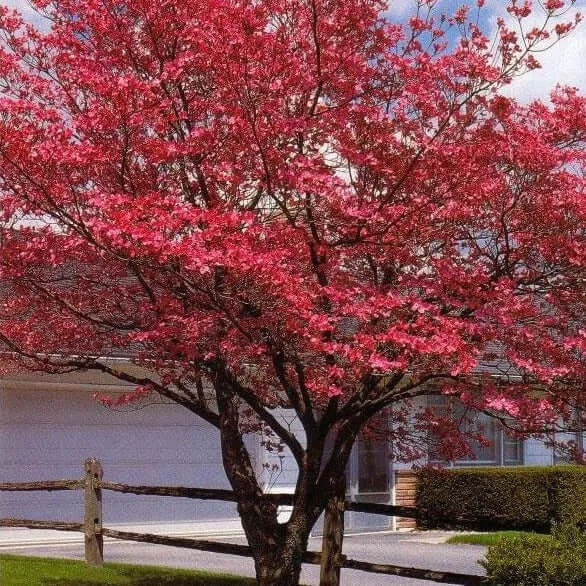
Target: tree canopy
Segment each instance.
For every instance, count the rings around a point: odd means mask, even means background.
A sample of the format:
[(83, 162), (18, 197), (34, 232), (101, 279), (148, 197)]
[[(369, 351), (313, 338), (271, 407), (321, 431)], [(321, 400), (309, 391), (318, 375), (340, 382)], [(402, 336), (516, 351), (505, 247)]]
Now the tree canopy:
[[(535, 432), (585, 407), (586, 203), (584, 192), (586, 101), (575, 88), (558, 88), (547, 101), (521, 105), (502, 91), (518, 74), (539, 67), (538, 52), (571, 33), (577, 23), (563, 15), (572, 2), (548, 0), (538, 14), (526, 3), (510, 2), (507, 18), (496, 21), (494, 39), (482, 25), (483, 1), (442, 16), (435, 0), (418, 0), (416, 15), (401, 23), (377, 0), (33, 1), (50, 20), (49, 30), (39, 31), (6, 8), (0, 8), (0, 252), (2, 369), (27, 368), (54, 372), (97, 368), (138, 386), (124, 401), (155, 392), (183, 405), (221, 430), (225, 465), (235, 491), (261, 498), (239, 434), (265, 426), (290, 449), (300, 468), (297, 494), (320, 493), (308, 506), (311, 526), (325, 505), (331, 478), (342, 473), (356, 434), (388, 407), (394, 410), (393, 440), (406, 459), (420, 455), (410, 429), (445, 429), (432, 411), (414, 412), (408, 401), (432, 393), (451, 394), (466, 404), (516, 422), (516, 428)], [(306, 432), (305, 442), (294, 436), (273, 414), (278, 407), (294, 409)], [(123, 355), (144, 366), (145, 376), (114, 367), (104, 356)], [(333, 436), (336, 458), (322, 463), (326, 435)]]

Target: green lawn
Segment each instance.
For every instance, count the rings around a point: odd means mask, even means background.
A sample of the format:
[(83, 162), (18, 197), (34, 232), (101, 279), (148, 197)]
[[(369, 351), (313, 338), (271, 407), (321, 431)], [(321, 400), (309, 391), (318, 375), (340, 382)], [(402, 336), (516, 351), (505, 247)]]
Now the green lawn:
[(499, 542), (500, 539), (505, 536), (522, 536), (528, 534), (533, 534), (532, 532), (514, 531), (495, 531), (497, 532), (473, 534), (466, 534), (456, 535), (448, 539), (446, 543), (453, 544), (469, 544), (476, 545), (491, 546)]
[(0, 581), (3, 586), (91, 586), (114, 585), (137, 586), (231, 586), (254, 586), (256, 580), (225, 574), (220, 574), (203, 571), (182, 570), (158, 567), (108, 563), (101, 567), (89, 567), (83, 562), (71, 560), (33, 557), (14, 555), (0, 555)]

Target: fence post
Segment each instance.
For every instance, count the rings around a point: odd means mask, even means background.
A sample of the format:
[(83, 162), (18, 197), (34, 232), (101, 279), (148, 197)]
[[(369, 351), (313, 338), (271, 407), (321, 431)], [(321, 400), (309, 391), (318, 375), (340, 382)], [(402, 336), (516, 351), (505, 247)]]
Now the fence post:
[(103, 474), (103, 470), (100, 462), (95, 458), (89, 458), (85, 460), (85, 514), (84, 519), (85, 531), (85, 560), (87, 564), (96, 566), (103, 564), (103, 537), (101, 533), (102, 525), (102, 505), (101, 490), (96, 487), (96, 481), (102, 480)]
[(322, 542), (322, 553), (320, 573), (320, 586), (339, 586), (340, 582), (340, 573), (342, 558), (342, 548), (344, 533), (345, 485), (345, 476), (338, 484), (327, 504), (324, 513), (324, 526)]

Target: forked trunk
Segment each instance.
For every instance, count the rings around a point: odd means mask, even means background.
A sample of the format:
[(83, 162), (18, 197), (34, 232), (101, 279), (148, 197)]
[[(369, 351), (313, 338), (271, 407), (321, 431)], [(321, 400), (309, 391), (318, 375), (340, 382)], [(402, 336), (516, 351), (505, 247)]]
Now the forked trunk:
[(253, 553), (257, 582), (262, 586), (298, 586), (304, 553), (307, 547), (307, 536), (289, 527), (279, 525), (273, 528), (265, 527), (263, 533), (262, 540), (249, 541)]
[(297, 550), (297, 548), (288, 545), (281, 548), (273, 548), (273, 551), (258, 552), (255, 556), (255, 568), (257, 581), (260, 586), (298, 586), (300, 577), (302, 558), (302, 551)]

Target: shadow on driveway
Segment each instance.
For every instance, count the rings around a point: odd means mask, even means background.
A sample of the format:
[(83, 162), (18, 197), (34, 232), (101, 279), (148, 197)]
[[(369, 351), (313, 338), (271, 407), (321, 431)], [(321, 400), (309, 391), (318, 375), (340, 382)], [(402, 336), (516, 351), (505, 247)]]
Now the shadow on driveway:
[[(485, 555), (486, 550), (484, 546), (442, 543), (451, 533), (431, 531), (427, 532), (359, 534), (345, 536), (343, 550), (345, 555), (356, 560), (468, 574), (484, 575), (484, 571), (476, 562)], [(105, 561), (169, 566), (180, 568), (196, 568), (227, 572), (244, 576), (254, 577), (254, 567), (251, 559), (235, 556), (156, 545), (106, 540), (104, 546)], [(387, 586), (432, 586), (434, 582), (342, 569), (342, 586)], [(78, 544), (10, 547), (1, 547), (0, 552), (39, 556), (83, 559), (83, 543)], [(319, 585), (319, 567), (314, 565), (304, 565), (300, 583), (315, 586)], [(321, 539), (312, 537), (308, 549), (319, 550), (321, 546)], [(218, 538), (218, 540), (236, 543), (246, 543), (242, 537)]]

